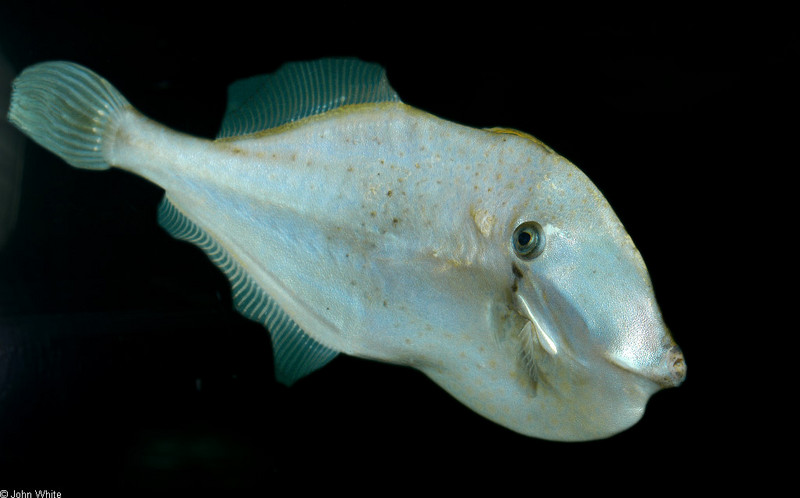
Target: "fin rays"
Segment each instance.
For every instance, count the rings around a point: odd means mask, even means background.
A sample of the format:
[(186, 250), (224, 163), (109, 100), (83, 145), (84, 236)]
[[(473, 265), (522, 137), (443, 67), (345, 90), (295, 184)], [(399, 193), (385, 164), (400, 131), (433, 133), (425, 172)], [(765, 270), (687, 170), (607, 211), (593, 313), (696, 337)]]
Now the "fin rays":
[(327, 111), (345, 105), (393, 101), (400, 101), (399, 96), (390, 86), (384, 70), (381, 66), (353, 59), (323, 59), (315, 61), (285, 64), (276, 73), (253, 77), (235, 82), (229, 87), (227, 109), (217, 138), (227, 138), (255, 133)]
[(54, 153), (71, 165), (79, 168), (100, 170), (109, 168), (103, 153), (104, 141), (113, 135), (121, 115), (131, 105), (110, 83), (89, 69), (73, 63), (56, 61), (42, 63), (29, 67), (14, 80), (8, 119), (22, 130), (33, 140)]
[(216, 266), (221, 269), (230, 282), (235, 309), (244, 316), (265, 326), (271, 335), (275, 360), (275, 372), (276, 380), (287, 385), (322, 367), (335, 357), (338, 352), (320, 344), (305, 333), (277, 304), (273, 299), (256, 284), (236, 261), (217, 242), (182, 213), (165, 196), (158, 210), (158, 221), (173, 237), (190, 242), (201, 248)]

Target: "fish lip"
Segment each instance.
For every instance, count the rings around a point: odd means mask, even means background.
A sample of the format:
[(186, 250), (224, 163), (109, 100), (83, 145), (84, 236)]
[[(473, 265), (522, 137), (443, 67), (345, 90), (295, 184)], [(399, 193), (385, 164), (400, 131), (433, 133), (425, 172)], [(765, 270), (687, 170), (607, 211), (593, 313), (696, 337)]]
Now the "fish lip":
[(668, 350), (666, 361), (668, 374), (663, 380), (662, 387), (676, 387), (683, 383), (686, 377), (687, 368), (685, 359), (681, 349), (676, 344)]

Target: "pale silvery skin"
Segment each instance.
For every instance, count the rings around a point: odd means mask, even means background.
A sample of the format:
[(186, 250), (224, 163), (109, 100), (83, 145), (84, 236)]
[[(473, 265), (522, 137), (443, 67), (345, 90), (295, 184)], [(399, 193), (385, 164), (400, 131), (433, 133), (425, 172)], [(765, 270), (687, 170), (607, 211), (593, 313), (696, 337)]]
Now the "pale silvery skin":
[[(103, 80), (101, 106), (86, 98), (102, 115), (90, 125), (96, 138), (92, 167), (59, 148), (70, 140), (38, 138), (43, 132), (35, 125), (36, 101), (23, 82), (16, 86), (10, 117), (23, 131), (76, 166), (97, 169), (114, 166), (141, 176), (163, 187), (171, 204), (205, 233), (311, 338), (333, 351), (418, 368), (469, 408), (521, 434), (555, 440), (585, 440), (611, 436), (639, 421), (649, 397), (659, 389), (680, 384), (686, 372), (683, 357), (664, 325), (642, 257), (603, 196), (578, 168), (533, 138), (516, 132), (474, 129), (451, 123), (396, 101), (342, 106), (268, 131), (212, 141), (176, 133), (142, 116)], [(70, 99), (52, 100), (49, 93), (46, 108), (65, 107)]]

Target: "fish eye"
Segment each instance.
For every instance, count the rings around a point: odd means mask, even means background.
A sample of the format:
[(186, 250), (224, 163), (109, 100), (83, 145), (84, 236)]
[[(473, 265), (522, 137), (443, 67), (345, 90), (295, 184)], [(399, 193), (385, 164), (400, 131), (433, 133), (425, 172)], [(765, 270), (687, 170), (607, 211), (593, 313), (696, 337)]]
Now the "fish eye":
[(519, 258), (527, 260), (533, 259), (542, 253), (545, 245), (545, 238), (544, 231), (540, 224), (534, 221), (528, 221), (519, 225), (515, 230), (512, 237), (512, 241), (515, 253)]

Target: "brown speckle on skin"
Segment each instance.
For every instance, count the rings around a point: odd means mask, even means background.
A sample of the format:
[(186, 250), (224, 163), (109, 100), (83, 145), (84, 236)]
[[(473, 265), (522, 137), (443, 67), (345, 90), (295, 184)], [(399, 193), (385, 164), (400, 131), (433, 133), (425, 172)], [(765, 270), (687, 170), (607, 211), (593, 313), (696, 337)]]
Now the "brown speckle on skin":
[(523, 276), (524, 276), (522, 272), (515, 263), (512, 263), (512, 272), (516, 278), (523, 278)]

